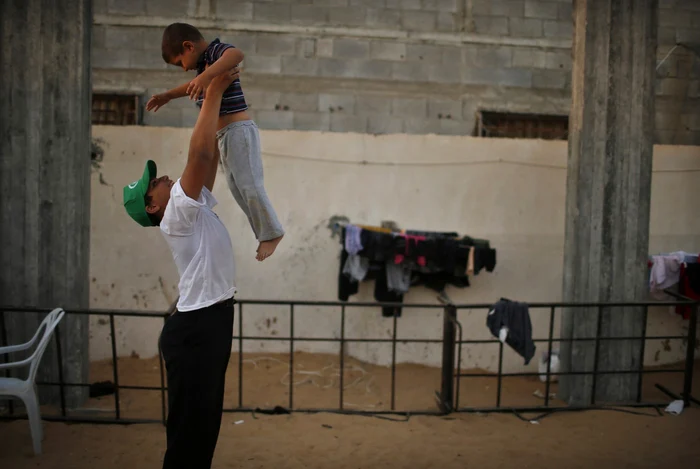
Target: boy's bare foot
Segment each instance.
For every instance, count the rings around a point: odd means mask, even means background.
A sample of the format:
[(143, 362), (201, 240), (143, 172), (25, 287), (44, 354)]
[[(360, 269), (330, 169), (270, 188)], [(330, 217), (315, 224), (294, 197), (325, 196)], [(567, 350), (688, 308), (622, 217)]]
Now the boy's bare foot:
[(261, 242), (258, 247), (257, 252), (256, 259), (262, 262), (273, 254), (277, 246), (280, 242), (284, 236), (279, 237), (274, 239)]

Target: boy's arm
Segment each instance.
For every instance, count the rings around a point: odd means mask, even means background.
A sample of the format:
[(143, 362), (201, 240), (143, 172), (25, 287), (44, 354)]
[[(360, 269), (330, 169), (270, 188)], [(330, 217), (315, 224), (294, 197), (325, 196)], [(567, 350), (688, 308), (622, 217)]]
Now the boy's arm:
[(146, 105), (146, 110), (148, 111), (152, 110), (155, 112), (161, 107), (168, 103), (170, 100), (180, 98), (188, 95), (187, 90), (189, 83), (189, 81), (175, 88), (159, 94), (152, 96), (149, 100)]
[(207, 69), (190, 82), (186, 90), (187, 95), (192, 99), (196, 99), (206, 89), (213, 78), (223, 73), (232, 69), (243, 61), (244, 55), (241, 50), (233, 47), (228, 47), (214, 63), (206, 68)]

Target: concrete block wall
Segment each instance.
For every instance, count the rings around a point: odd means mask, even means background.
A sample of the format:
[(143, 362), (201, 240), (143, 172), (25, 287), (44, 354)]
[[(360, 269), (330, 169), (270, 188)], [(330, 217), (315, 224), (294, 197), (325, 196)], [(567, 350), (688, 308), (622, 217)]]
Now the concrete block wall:
[[(572, 0), (276, 0), (248, 2), (213, 0), (94, 0), (93, 81), (95, 90), (115, 90), (141, 94), (145, 102), (153, 93), (182, 83), (193, 77), (163, 63), (159, 53), (162, 30), (170, 22), (185, 21), (198, 26), (209, 40), (218, 37), (239, 47), (245, 54), (242, 83), (253, 116), (261, 128), (373, 133), (427, 133), (472, 135), (478, 110), (568, 114), (570, 99)], [(657, 142), (700, 144), (699, 58), (678, 46), (658, 71)], [(700, 3), (689, 0), (661, 1), (659, 28), (659, 61), (677, 41), (696, 39), (700, 30)], [(170, 103), (155, 114), (143, 112), (145, 125), (192, 126), (198, 110), (190, 101), (183, 99)]]

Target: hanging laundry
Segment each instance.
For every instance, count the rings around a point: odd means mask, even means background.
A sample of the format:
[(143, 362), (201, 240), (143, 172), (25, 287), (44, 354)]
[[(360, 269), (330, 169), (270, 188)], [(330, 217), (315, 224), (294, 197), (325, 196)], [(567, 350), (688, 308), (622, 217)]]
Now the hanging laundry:
[(525, 359), (525, 365), (528, 365), (535, 353), (536, 347), (532, 339), (532, 327), (530, 318), (528, 305), (525, 303), (516, 302), (502, 298), (493, 305), (487, 315), (487, 326), (495, 338), (498, 337)]
[(345, 232), (345, 248), (350, 255), (354, 255), (359, 253), (363, 248), (361, 238), (361, 234), (362, 230), (360, 227), (353, 225), (347, 225)]
[(680, 271), (681, 265), (684, 261), (684, 255), (680, 253), (674, 253), (667, 255), (658, 255), (652, 256), (652, 265), (650, 270), (649, 285), (651, 291), (656, 291), (663, 290), (679, 282), (680, 278)]
[[(682, 264), (680, 278), (678, 293), (690, 299), (700, 301), (700, 264), (696, 263), (689, 264)], [(676, 312), (682, 316), (686, 320), (690, 318), (691, 310), (694, 306), (690, 305), (683, 305), (681, 306), (676, 306)]]
[(343, 269), (343, 274), (347, 275), (357, 282), (360, 282), (364, 280), (370, 267), (370, 263), (369, 259), (360, 256), (356, 254), (352, 255), (352, 254), (348, 256)]
[(388, 291), (403, 294), (407, 293), (411, 285), (411, 270), (408, 268), (390, 262), (386, 264), (387, 285)]

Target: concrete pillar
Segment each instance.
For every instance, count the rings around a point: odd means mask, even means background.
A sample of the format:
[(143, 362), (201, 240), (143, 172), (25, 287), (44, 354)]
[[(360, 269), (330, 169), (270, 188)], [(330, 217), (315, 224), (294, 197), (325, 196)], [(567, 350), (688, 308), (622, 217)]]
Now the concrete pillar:
[[(0, 65), (3, 74), (0, 89), (0, 201), (0, 304), (36, 306), (40, 307), (87, 308), (89, 300), (89, 235), (91, 154), (90, 150), (91, 120), (90, 113), (91, 85), (90, 74), (91, 0), (5, 0), (0, 3)], [(64, 378), (68, 382), (86, 382), (88, 377), (88, 320), (87, 316), (67, 315), (61, 324)], [(39, 324), (37, 315), (6, 314), (10, 343), (30, 338)], [(46, 350), (38, 376), (40, 380), (58, 381), (55, 340)], [(79, 405), (86, 395), (86, 389), (67, 388), (67, 404)], [(42, 403), (58, 403), (58, 390), (41, 389)]]
[[(563, 301), (626, 301), (646, 299), (651, 178), (654, 124), (654, 95), (658, 0), (577, 0), (574, 8), (575, 28), (573, 44), (572, 104), (569, 127)], [(642, 334), (644, 319), (643, 308), (604, 308), (601, 313), (600, 336), (631, 336)], [(598, 370), (636, 369), (640, 362), (640, 340), (617, 343), (600, 341), (598, 355)], [(604, 375), (596, 379), (595, 401), (613, 402), (628, 401), (636, 399), (638, 375)], [(561, 334), (563, 338), (595, 337), (597, 329), (598, 309), (564, 309)], [(594, 342), (561, 343), (562, 370), (593, 371), (596, 346)], [(585, 376), (568, 376), (561, 379), (560, 396), (571, 404), (586, 405), (591, 403), (593, 378)]]

